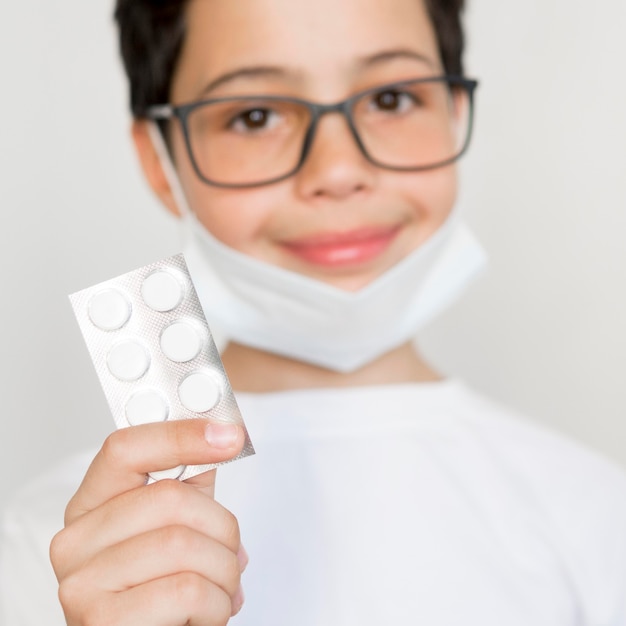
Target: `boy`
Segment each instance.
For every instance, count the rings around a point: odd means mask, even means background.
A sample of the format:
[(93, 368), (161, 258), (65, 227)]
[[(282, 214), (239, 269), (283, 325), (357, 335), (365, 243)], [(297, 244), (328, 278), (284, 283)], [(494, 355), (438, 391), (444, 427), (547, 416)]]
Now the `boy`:
[[(623, 476), (585, 452), (526, 425), (455, 381), (445, 380), (422, 359), (410, 341), (423, 322), (450, 301), (480, 264), (480, 254), (453, 212), (456, 193), (455, 163), (470, 139), (473, 82), (462, 78), (459, 4), (413, 0), (347, 0), (343, 3), (266, 0), (119, 1), (118, 15), (136, 119), (132, 134), (148, 181), (168, 209), (180, 216), (188, 230), (186, 254), (210, 321), (231, 340), (222, 355), (259, 455), (221, 470), (217, 504), (214, 472), (186, 484), (167, 482), (145, 487), (145, 473), (178, 465), (222, 461), (239, 453), (243, 433), (202, 421), (154, 425), (121, 431), (108, 438), (68, 507), (65, 529), (54, 538), (51, 553), (68, 624), (224, 624), (233, 613), (240, 624), (625, 624), (626, 532)], [(247, 607), (243, 612), (240, 576), (248, 563), (237, 523), (252, 558), (246, 575)]]

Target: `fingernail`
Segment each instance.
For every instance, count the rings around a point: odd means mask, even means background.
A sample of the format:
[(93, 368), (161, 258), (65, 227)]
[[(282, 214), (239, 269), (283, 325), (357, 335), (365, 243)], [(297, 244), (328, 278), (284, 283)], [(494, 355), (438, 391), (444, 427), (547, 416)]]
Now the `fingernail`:
[(209, 423), (205, 429), (205, 439), (211, 446), (220, 449), (227, 449), (233, 447), (236, 443), (239, 431), (238, 426), (234, 424), (214, 423)]
[(240, 566), (240, 571), (243, 573), (248, 565), (249, 559), (247, 552), (242, 544), (240, 547), (237, 555)]
[(233, 615), (236, 615), (241, 609), (245, 601), (245, 597), (243, 589), (241, 585), (240, 585), (233, 599), (232, 603)]

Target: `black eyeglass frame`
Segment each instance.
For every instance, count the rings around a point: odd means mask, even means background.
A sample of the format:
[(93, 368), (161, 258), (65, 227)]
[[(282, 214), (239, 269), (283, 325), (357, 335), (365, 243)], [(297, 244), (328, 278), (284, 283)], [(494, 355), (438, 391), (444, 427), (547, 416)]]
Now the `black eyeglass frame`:
[[(224, 188), (249, 188), (273, 184), (289, 178), (298, 172), (305, 162), (310, 150), (319, 121), (327, 113), (341, 113), (346, 120), (350, 130), (361, 152), (369, 162), (384, 169), (403, 172), (418, 172), (443, 167), (457, 161), (468, 149), (472, 135), (474, 120), (474, 94), (479, 81), (458, 75), (444, 75), (431, 77), (393, 82), (362, 91), (336, 103), (324, 104), (313, 102), (298, 98), (269, 95), (263, 95), (228, 97), (201, 100), (179, 105), (153, 105), (146, 109), (146, 118), (158, 122), (167, 122), (174, 118), (178, 119), (181, 125), (186, 146), (193, 168), (200, 179), (208, 185)], [(287, 173), (271, 179), (248, 183), (224, 183), (211, 180), (204, 175), (197, 164), (191, 142), (188, 120), (189, 115), (196, 109), (206, 105), (228, 102), (243, 102), (256, 98), (268, 102), (277, 101), (297, 104), (307, 108), (312, 118), (305, 134), (299, 162)], [(458, 152), (449, 159), (425, 166), (390, 166), (376, 160), (368, 152), (360, 136), (353, 117), (353, 110), (355, 103), (368, 95), (387, 90), (425, 82), (447, 82), (450, 88), (461, 87), (468, 93), (468, 115), (465, 141)]]

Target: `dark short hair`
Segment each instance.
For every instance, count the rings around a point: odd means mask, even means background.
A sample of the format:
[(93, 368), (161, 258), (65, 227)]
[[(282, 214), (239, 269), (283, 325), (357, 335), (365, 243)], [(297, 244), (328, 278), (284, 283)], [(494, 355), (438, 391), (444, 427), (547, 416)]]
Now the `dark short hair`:
[[(130, 104), (133, 115), (139, 118), (144, 117), (148, 106), (169, 102), (172, 80), (185, 38), (185, 10), (189, 0), (116, 0), (115, 17), (118, 26), (121, 55), (130, 86)], [(449, 74), (463, 75), (462, 57), (464, 46), (464, 37), (461, 20), (465, 0), (425, 0), (426, 5), (437, 36), (439, 50), (445, 71)]]

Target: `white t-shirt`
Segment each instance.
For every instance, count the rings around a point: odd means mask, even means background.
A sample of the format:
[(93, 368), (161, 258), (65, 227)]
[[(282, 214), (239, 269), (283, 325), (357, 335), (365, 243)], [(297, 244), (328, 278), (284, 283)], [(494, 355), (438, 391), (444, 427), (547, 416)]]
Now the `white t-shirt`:
[[(453, 380), (439, 383), (328, 390), (309, 390), (260, 395), (237, 394), (257, 455), (219, 469), (217, 498), (238, 516), (250, 563), (243, 580), (247, 600), (242, 611), (231, 623), (240, 626), (379, 626), (383, 624), (445, 626), (626, 626), (626, 475), (606, 460), (517, 416)], [(49, 539), (61, 526), (64, 505), (77, 487), (90, 459), (86, 456), (72, 460), (21, 492), (5, 518), (2, 548), (2, 599), (6, 626), (56, 626), (64, 623), (56, 598), (56, 583), (47, 559)]]

